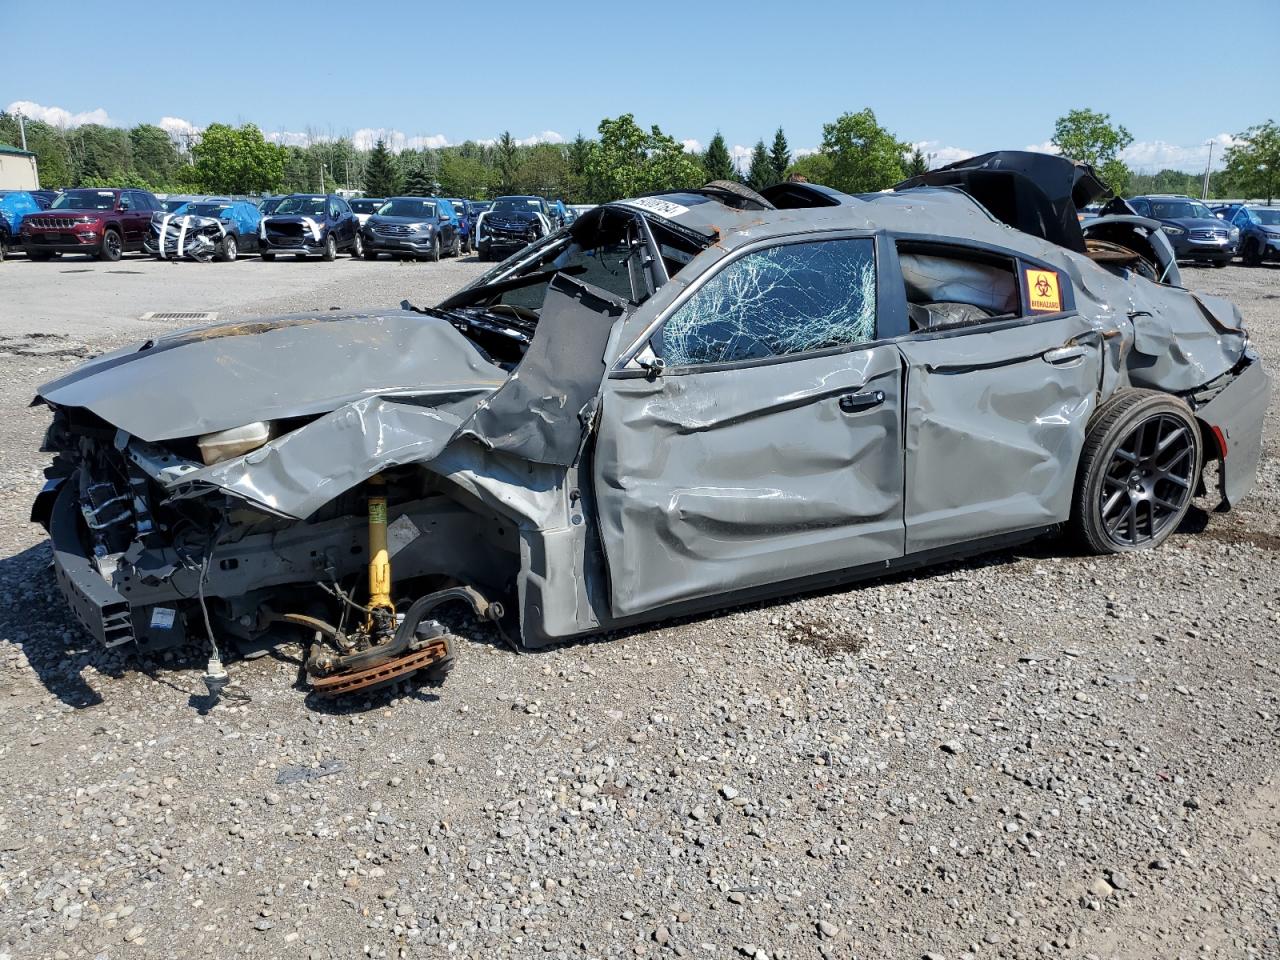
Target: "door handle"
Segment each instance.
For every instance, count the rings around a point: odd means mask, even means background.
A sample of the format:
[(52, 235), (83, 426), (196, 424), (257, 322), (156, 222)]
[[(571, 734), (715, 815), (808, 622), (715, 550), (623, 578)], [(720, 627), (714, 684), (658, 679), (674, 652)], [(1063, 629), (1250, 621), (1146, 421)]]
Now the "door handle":
[(1046, 362), (1053, 365), (1066, 365), (1083, 358), (1088, 350), (1082, 345), (1072, 345), (1047, 350), (1042, 355), (1042, 359)]
[(856, 394), (846, 394), (839, 397), (839, 406), (842, 412), (849, 414), (863, 412), (878, 406), (884, 402), (886, 393), (878, 390), (871, 392)]

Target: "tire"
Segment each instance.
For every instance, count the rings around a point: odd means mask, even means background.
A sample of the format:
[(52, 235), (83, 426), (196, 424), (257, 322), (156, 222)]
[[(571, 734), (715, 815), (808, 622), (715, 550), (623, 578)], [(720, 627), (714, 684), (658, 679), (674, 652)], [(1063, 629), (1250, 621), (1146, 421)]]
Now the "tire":
[(361, 234), (357, 232), (354, 239), (350, 254), (355, 259), (361, 259), (364, 255), (364, 246)]
[(775, 209), (774, 205), (760, 194), (744, 184), (728, 180), (717, 180), (706, 183), (702, 189), (732, 196), (741, 201), (744, 209)]
[(455, 235), (451, 250), (451, 256), (455, 258), (461, 257), (462, 250), (461, 239), (459, 235), (455, 233)]
[(215, 255), (215, 259), (222, 262), (234, 262), (238, 256), (238, 241), (234, 234), (228, 233), (223, 238)]
[(0, 234), (0, 262), (4, 262), (7, 258), (9, 254), (10, 244), (9, 238), (7, 234)]
[(367, 248), (364, 248), (362, 255), (364, 260), (369, 261), (373, 261), (378, 259), (378, 251)]
[(264, 261), (269, 262), (273, 262), (277, 256), (274, 253), (266, 252), (262, 252), (259, 257)]
[(1262, 266), (1263, 258), (1261, 254), (1260, 245), (1254, 240), (1250, 239), (1241, 251), (1242, 261), (1245, 266), (1254, 267)]
[(472, 251), (471, 239), (469, 235), (463, 243), (462, 248), (462, 252), (469, 255)]
[(1079, 466), (1071, 519), (1072, 532), (1083, 547), (1096, 554), (1131, 552), (1156, 548), (1175, 531), (1189, 510), (1199, 482), (1203, 456), (1203, 442), (1199, 427), (1185, 402), (1159, 391), (1136, 389), (1119, 392), (1097, 409), (1089, 424)]
[(324, 250), (322, 256), (323, 260), (330, 263), (336, 259), (337, 251), (337, 244), (336, 239), (331, 232), (326, 238)]
[(118, 231), (114, 229), (108, 229), (104, 231), (97, 258), (102, 261), (109, 262), (119, 262), (123, 253), (123, 241)]
[(441, 258), (441, 246), (438, 233), (433, 240), (432, 250), (428, 257), (429, 261), (438, 263)]

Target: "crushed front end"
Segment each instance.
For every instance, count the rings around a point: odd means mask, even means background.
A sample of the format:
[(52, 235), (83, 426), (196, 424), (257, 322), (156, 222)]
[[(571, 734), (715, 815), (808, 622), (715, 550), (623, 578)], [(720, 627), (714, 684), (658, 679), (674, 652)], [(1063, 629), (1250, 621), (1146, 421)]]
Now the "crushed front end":
[(227, 232), (223, 224), (216, 218), (185, 215), (158, 214), (153, 216), (143, 244), (145, 252), (163, 259), (188, 258), (207, 263), (216, 256)]

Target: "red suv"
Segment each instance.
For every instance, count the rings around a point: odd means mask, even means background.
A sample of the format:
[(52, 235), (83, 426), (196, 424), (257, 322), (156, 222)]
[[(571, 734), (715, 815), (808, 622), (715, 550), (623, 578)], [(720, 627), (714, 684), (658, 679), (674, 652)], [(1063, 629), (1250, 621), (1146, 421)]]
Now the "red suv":
[(160, 210), (160, 204), (151, 193), (142, 190), (82, 188), (61, 192), (47, 211), (23, 217), (20, 239), (30, 259), (46, 260), (59, 253), (83, 253), (114, 263), (126, 251), (142, 249), (153, 212)]

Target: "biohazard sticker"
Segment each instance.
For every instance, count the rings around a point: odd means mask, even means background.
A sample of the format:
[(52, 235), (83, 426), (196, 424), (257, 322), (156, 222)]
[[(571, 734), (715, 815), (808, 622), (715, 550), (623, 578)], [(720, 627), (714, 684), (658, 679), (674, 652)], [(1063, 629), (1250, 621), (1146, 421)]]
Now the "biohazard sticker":
[(1062, 308), (1058, 274), (1053, 271), (1026, 269), (1026, 278), (1030, 309), (1034, 312), (1060, 312)]

